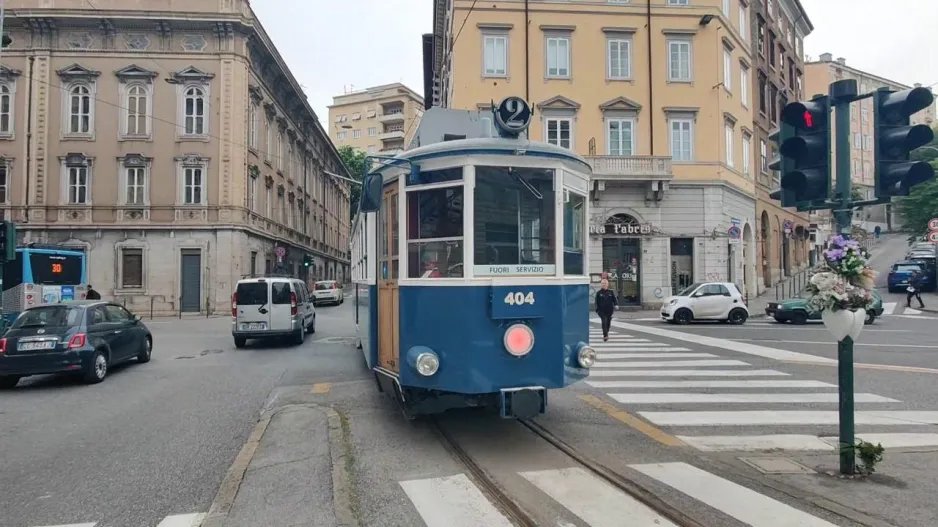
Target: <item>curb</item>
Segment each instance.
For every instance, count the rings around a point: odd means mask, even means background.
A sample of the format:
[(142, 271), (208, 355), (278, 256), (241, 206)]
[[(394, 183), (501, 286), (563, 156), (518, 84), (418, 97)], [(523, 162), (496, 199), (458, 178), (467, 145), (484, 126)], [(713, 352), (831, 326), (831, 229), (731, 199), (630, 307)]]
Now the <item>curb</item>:
[(333, 408), (311, 403), (304, 404), (290, 404), (263, 411), (260, 419), (255, 425), (248, 439), (239, 452), (223, 479), (210, 508), (200, 527), (223, 527), (234, 503), (247, 470), (274, 416), (283, 411), (298, 408), (314, 409), (323, 412), (327, 419), (330, 452), (332, 464), (333, 502), (334, 512), (338, 527), (360, 527), (352, 511), (351, 485), (345, 464), (349, 453), (346, 451), (341, 417)]

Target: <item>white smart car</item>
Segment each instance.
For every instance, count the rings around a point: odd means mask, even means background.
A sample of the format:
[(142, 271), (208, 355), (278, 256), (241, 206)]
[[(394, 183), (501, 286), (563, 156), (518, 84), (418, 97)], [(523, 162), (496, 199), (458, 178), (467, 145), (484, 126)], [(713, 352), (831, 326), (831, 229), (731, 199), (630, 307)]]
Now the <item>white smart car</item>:
[(712, 320), (727, 321), (733, 324), (744, 324), (748, 318), (749, 313), (743, 297), (735, 284), (722, 282), (705, 282), (692, 284), (675, 295), (664, 299), (660, 312), (662, 319), (670, 323), (685, 324), (695, 320)]

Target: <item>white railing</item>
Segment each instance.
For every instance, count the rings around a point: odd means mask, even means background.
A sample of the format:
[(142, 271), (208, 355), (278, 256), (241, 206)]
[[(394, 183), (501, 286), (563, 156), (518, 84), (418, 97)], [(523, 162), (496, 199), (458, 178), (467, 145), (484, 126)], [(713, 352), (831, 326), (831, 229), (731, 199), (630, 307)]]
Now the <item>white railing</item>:
[(592, 165), (594, 177), (631, 179), (656, 178), (672, 178), (672, 161), (670, 157), (635, 156), (608, 156), (585, 156), (586, 160)]

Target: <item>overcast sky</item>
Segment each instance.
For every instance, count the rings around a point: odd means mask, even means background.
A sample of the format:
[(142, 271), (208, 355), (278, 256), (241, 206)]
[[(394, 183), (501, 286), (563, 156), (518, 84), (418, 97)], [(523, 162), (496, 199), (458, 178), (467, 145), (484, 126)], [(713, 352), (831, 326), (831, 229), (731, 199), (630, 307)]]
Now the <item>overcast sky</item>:
[[(327, 107), (335, 96), (348, 89), (361, 89), (371, 86), (400, 81), (422, 94), (422, 67), (421, 34), (432, 32), (432, 1), (427, 0), (254, 0), (251, 5), (299, 82), (305, 86), (307, 95), (321, 122), (328, 118)], [(816, 60), (821, 53), (830, 52), (836, 57), (845, 57), (848, 65), (909, 85), (918, 82), (938, 88), (938, 0), (801, 0), (815, 28), (805, 41), (805, 53)]]

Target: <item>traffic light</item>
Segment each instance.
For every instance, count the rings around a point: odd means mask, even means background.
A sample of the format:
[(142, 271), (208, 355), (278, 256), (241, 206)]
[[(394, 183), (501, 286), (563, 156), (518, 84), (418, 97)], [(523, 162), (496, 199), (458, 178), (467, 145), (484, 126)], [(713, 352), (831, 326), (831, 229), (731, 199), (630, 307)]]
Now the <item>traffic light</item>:
[(874, 93), (874, 132), (875, 190), (877, 198), (897, 196), (908, 196), (911, 188), (935, 177), (934, 170), (927, 161), (910, 162), (910, 152), (930, 142), (935, 135), (930, 127), (924, 124), (910, 126), (910, 116), (933, 104), (934, 97), (928, 88), (919, 87), (897, 92), (883, 89)]
[(769, 137), (778, 145), (779, 157), (772, 161), (768, 168), (780, 171), (780, 187), (769, 196), (781, 201), (783, 207), (818, 201), (822, 202), (828, 198), (830, 193), (830, 101), (828, 96), (818, 96), (810, 101), (788, 103), (781, 111), (781, 128)]
[(2, 221), (0, 224), (0, 258), (3, 262), (15, 260), (16, 240), (16, 228), (15, 223), (8, 221)]
[(313, 262), (312, 257), (308, 254), (304, 254), (303, 258), (302, 263), (304, 267), (309, 267), (311, 266)]

